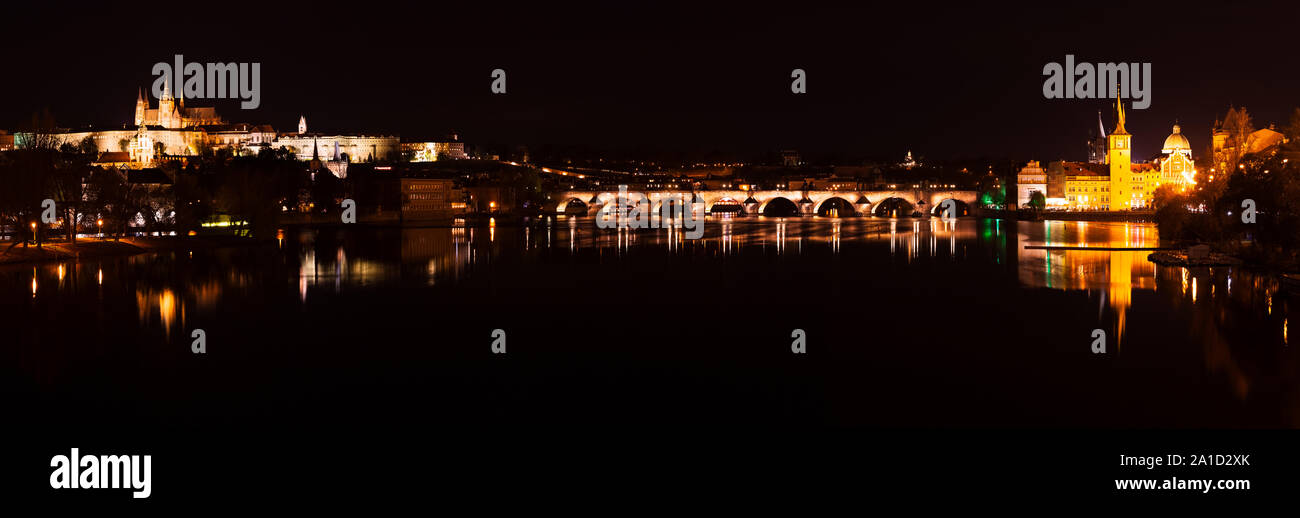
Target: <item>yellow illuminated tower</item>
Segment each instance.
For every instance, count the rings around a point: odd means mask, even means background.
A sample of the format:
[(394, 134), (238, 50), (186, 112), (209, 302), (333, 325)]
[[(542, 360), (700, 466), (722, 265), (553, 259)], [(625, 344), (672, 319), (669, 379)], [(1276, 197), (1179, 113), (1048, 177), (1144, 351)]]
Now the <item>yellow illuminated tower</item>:
[(1143, 204), (1144, 196), (1140, 188), (1135, 190), (1131, 161), (1131, 135), (1125, 130), (1125, 113), (1120, 95), (1122, 88), (1117, 87), (1116, 99), (1117, 117), (1117, 127), (1108, 137), (1107, 162), (1109, 166), (1110, 182), (1109, 207), (1112, 211), (1129, 209)]

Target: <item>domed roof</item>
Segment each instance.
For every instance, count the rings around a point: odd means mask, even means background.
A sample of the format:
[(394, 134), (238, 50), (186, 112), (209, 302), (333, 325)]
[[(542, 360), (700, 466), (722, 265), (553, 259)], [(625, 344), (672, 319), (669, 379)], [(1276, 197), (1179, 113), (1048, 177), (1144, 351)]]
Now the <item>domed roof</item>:
[(1191, 151), (1191, 147), (1189, 142), (1185, 136), (1181, 133), (1179, 125), (1175, 124), (1173, 127), (1173, 132), (1164, 142), (1162, 153), (1167, 154), (1171, 154), (1179, 152), (1190, 155)]

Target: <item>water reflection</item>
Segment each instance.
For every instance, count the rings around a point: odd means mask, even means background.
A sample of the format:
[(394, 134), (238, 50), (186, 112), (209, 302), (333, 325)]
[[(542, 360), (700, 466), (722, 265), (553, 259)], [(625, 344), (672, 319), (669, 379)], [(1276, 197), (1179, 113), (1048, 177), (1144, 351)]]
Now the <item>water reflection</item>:
[[(273, 326), (286, 314), (309, 318), (318, 304), (364, 312), (356, 301), (376, 293), (415, 305), (447, 302), (444, 292), (504, 278), (527, 280), (528, 275), (563, 273), (562, 280), (536, 281), (540, 286), (565, 281), (581, 292), (589, 278), (622, 279), (627, 271), (684, 277), (704, 268), (722, 278), (733, 268), (762, 273), (748, 290), (708, 285), (715, 276), (692, 280), (701, 293), (763, 293), (769, 281), (818, 295), (819, 303), (854, 308), (864, 325), (915, 310), (890, 306), (888, 287), (902, 291), (921, 286), (939, 296), (982, 289), (974, 304), (943, 309), (949, 316), (983, 311), (982, 304), (1032, 312), (1023, 317), (1053, 324), (1053, 340), (1080, 327), (1106, 327), (1115, 339), (1118, 361), (1142, 361), (1141, 368), (1169, 368), (1180, 381), (1197, 387), (1222, 382), (1224, 393), (1242, 401), (1273, 397), (1283, 419), (1300, 426), (1300, 391), (1294, 357), (1278, 353), (1288, 347), (1289, 298), (1275, 278), (1236, 268), (1161, 268), (1147, 261), (1148, 251), (1110, 251), (1101, 248), (1158, 247), (1160, 236), (1152, 224), (921, 218), (709, 218), (703, 239), (687, 239), (685, 229), (602, 230), (590, 218), (548, 217), (527, 226), (391, 228), (361, 231), (284, 229), (265, 245), (229, 249), (164, 252), (98, 261), (0, 267), (0, 295), (15, 308), (8, 323), (47, 322), (62, 308), (77, 307), (98, 327), (132, 326), (121, 334), (143, 341), (161, 336), (171, 343), (182, 343), (187, 329), (250, 320)], [(804, 276), (849, 277), (852, 295), (837, 298), (835, 282), (797, 288)], [(771, 301), (746, 296), (725, 302), (754, 308), (757, 316)], [(908, 339), (925, 346), (930, 333), (920, 329)], [(1081, 250), (1025, 249), (1035, 245), (1072, 246)], [(1013, 329), (1026, 322), (992, 322)], [(517, 290), (523, 297), (534, 296), (526, 286)]]
[(1026, 246), (1063, 246), (1085, 248), (1134, 248), (1159, 246), (1158, 231), (1153, 224), (1119, 222), (1052, 221), (1028, 222), (1017, 222), (1019, 276), (1021, 283), (1027, 286), (1067, 290), (1099, 291), (1099, 297), (1114, 314), (1116, 343), (1121, 346), (1126, 332), (1128, 311), (1132, 304), (1134, 290), (1155, 290), (1155, 265), (1146, 259), (1150, 251), (1031, 249)]

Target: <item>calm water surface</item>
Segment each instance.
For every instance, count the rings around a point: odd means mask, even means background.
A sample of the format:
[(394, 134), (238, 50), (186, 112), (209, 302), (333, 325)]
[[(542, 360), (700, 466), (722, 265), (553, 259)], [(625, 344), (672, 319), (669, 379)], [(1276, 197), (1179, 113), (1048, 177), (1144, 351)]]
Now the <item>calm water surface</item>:
[[(1300, 362), (1286, 335), (1292, 305), (1274, 278), (1238, 268), (1178, 268), (1153, 265), (1142, 252), (1024, 250), (1026, 244), (1114, 247), (1158, 246), (1158, 231), (1148, 224), (970, 219), (709, 219), (705, 239), (689, 240), (677, 230), (604, 231), (588, 219), (559, 218), (521, 227), (287, 230), (270, 246), (154, 253), (122, 258), (0, 268), (5, 386), (21, 418), (59, 421), (69, 410), (138, 424), (267, 421), (328, 423), (366, 418), (379, 425), (474, 427), (486, 423), (572, 423), (941, 426), (1300, 427)], [(809, 355), (796, 358), (789, 353), (792, 329), (806, 330)], [(490, 355), (491, 330), (507, 330), (508, 356)], [(206, 331), (208, 354), (189, 353), (193, 329)], [(1095, 328), (1107, 333), (1107, 355), (1090, 353)]]

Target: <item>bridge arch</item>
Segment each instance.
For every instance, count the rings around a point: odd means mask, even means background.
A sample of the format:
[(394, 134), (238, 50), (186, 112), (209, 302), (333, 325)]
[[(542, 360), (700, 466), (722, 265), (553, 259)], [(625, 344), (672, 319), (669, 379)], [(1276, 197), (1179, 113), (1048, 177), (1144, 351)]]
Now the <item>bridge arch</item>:
[(824, 198), (814, 206), (813, 213), (818, 216), (831, 217), (848, 217), (857, 215), (855, 208), (852, 202), (846, 198), (840, 196), (832, 195)]
[(916, 206), (910, 201), (901, 197), (894, 196), (883, 199), (874, 205), (873, 210), (873, 215), (888, 217), (910, 217), (912, 213), (916, 210)]
[(971, 214), (971, 205), (962, 200), (954, 198), (944, 198), (933, 205), (930, 209), (930, 214), (935, 215), (941, 215), (945, 202), (950, 201), (954, 202), (956, 206), (954, 211), (956, 216), (967, 216)]
[(774, 196), (764, 200), (759, 207), (759, 214), (766, 216), (794, 217), (801, 215), (798, 204), (787, 198), (780, 196)]
[[(978, 208), (976, 192), (958, 189), (930, 190), (867, 189), (858, 191), (812, 190), (808, 191), (788, 190), (701, 190), (693, 192), (676, 190), (650, 191), (644, 193), (650, 200), (650, 206), (641, 205), (643, 210), (661, 212), (663, 203), (669, 199), (695, 200), (690, 203), (701, 203), (707, 212), (717, 212), (733, 201), (738, 202), (742, 208), (741, 214), (756, 215), (765, 213), (774, 204), (788, 209), (787, 201), (800, 209), (789, 216), (803, 216), (825, 212), (827, 204), (840, 204), (833, 198), (853, 203), (854, 213), (860, 216), (897, 214), (900, 218), (910, 216), (912, 212), (931, 213), (947, 199), (964, 203), (966, 207), (959, 207), (968, 215), (974, 213)], [(574, 197), (585, 204), (589, 215), (613, 207), (618, 191), (572, 190), (553, 194), (544, 207), (557, 213), (565, 213)], [(896, 201), (890, 202), (888, 208), (882, 208), (882, 203), (891, 199), (898, 199), (907, 204)], [(838, 215), (844, 215), (847, 211), (839, 210)]]
[(742, 202), (729, 196), (724, 196), (715, 200), (709, 205), (708, 214), (741, 214), (744, 210), (744, 206)]
[[(662, 218), (672, 218), (679, 214), (684, 215), (691, 212), (690, 195), (675, 195), (662, 197), (652, 202), (652, 214), (660, 216)], [(677, 210), (673, 207), (681, 207)]]
[(576, 197), (570, 197), (560, 201), (556, 206), (556, 212), (561, 214), (572, 215), (587, 215), (589, 208), (588, 203), (580, 198)]

